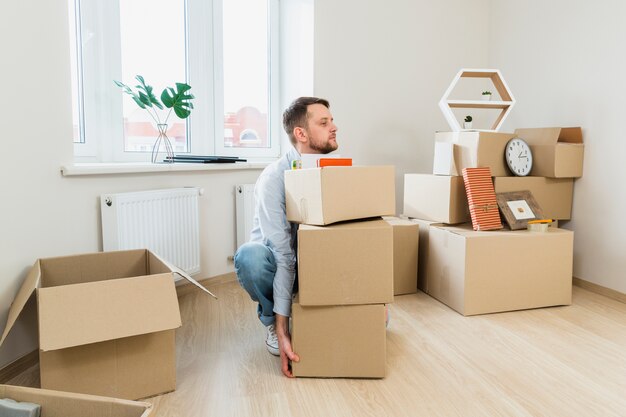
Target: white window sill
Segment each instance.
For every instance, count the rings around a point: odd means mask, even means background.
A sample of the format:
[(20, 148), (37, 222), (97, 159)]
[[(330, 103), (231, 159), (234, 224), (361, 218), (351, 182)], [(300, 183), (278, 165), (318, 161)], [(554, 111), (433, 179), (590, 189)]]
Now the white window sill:
[(199, 171), (220, 171), (243, 170), (256, 170), (263, 169), (273, 161), (264, 161), (262, 162), (211, 163), (207, 164), (183, 163), (161, 163), (157, 164), (151, 163), (77, 163), (61, 167), (62, 176), (106, 175), (144, 173), (149, 173)]

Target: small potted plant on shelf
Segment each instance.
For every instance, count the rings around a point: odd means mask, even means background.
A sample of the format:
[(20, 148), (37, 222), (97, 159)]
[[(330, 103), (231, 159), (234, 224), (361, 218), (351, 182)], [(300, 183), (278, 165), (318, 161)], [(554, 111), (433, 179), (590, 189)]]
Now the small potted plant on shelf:
[(464, 129), (471, 129), (472, 127), (472, 121), (473, 119), (471, 115), (467, 115), (464, 120)]
[(482, 92), (482, 99), (486, 101), (488, 101), (490, 100), (492, 95), (491, 91), (490, 91), (487, 90)]

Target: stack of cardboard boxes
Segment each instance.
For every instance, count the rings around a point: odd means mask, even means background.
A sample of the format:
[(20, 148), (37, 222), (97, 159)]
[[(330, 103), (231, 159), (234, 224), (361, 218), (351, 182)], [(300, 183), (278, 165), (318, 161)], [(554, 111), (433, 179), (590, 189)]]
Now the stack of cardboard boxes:
[[(581, 128), (552, 128), (548, 129), (519, 129), (513, 134), (480, 131), (438, 132), (435, 138), (435, 154), (432, 174), (406, 174), (404, 190), (404, 214), (420, 225), (420, 256), (418, 278), (419, 288), (464, 315), (470, 315), (567, 304), (571, 304), (571, 293), (573, 250), (573, 232), (552, 226), (547, 233), (507, 230), (487, 232), (473, 231), (469, 224), (470, 216), (466, 193), (461, 173), (463, 168), (490, 167), (492, 174), (496, 193), (514, 191), (530, 190), (543, 211), (544, 217), (559, 220), (570, 220), (573, 192), (573, 179), (582, 176), (583, 146)], [(507, 142), (517, 135), (530, 145), (535, 160), (529, 177), (514, 177), (506, 166), (504, 153)]]
[[(399, 288), (411, 290), (410, 274), (414, 293), (416, 288), (417, 246), (418, 233), (416, 225), (396, 219), (377, 217), (395, 213), (394, 167), (326, 167), (288, 171), (285, 173), (286, 207), (288, 221), (300, 223), (298, 234), (298, 283), (299, 291), (292, 308), (292, 341), (294, 350), (300, 357), (300, 362), (292, 364), (294, 376), (325, 377), (384, 377), (386, 357), (385, 304), (393, 302), (394, 288), (394, 260), (403, 264), (397, 268)], [(394, 239), (410, 241), (414, 253), (394, 249)]]

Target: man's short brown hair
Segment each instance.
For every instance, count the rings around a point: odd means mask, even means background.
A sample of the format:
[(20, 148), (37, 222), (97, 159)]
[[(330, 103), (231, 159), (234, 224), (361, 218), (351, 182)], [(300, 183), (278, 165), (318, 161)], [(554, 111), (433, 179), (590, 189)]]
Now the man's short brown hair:
[(283, 112), (283, 125), (285, 130), (289, 137), (292, 144), (296, 145), (296, 140), (293, 132), (296, 127), (306, 128), (308, 120), (307, 119), (307, 110), (309, 105), (316, 104), (321, 104), (328, 108), (330, 108), (329, 102), (325, 99), (314, 97), (301, 97), (292, 102), (292, 104)]

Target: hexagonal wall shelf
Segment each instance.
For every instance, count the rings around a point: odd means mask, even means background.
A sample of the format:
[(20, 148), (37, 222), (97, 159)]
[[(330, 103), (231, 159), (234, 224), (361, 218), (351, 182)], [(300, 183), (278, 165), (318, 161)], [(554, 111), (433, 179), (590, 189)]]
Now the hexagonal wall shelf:
[[(506, 83), (499, 70), (495, 69), (461, 69), (455, 77), (440, 101), (439, 106), (443, 113), (452, 131), (459, 131), (463, 130), (457, 119), (453, 113), (452, 108), (501, 109), (501, 111), (491, 128), (485, 131), (498, 131), (514, 105), (515, 101)], [(469, 100), (450, 100), (449, 97), (452, 92), (461, 78), (490, 78), (501, 99), (497, 101)], [(474, 129), (477, 130), (486, 130), (484, 129)]]

